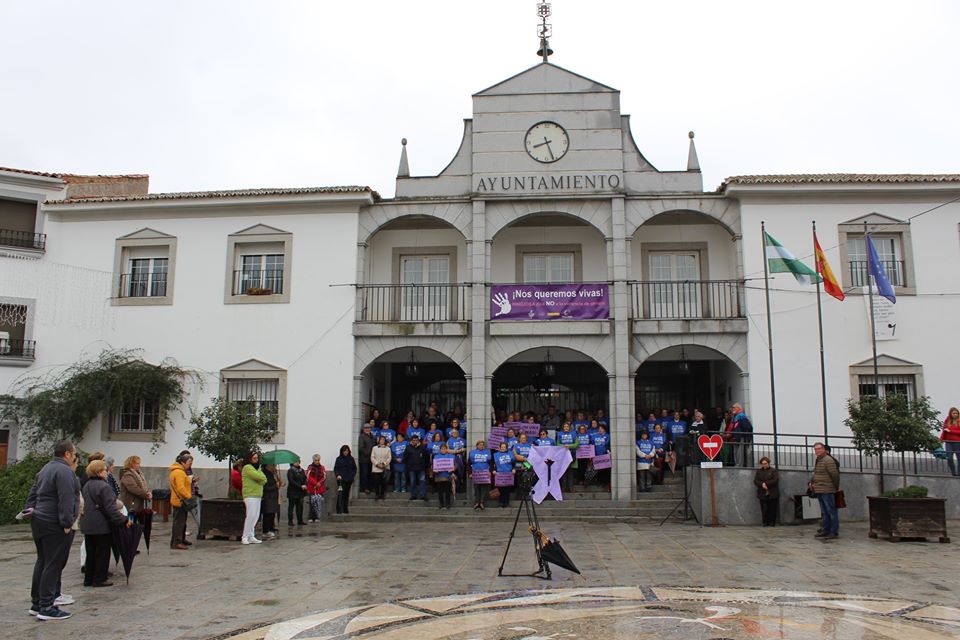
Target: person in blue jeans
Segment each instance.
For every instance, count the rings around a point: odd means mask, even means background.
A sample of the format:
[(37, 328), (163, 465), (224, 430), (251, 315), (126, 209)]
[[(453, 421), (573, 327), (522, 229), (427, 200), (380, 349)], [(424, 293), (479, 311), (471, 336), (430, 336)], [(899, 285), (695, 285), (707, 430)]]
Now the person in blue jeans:
[(426, 472), (430, 457), (428, 452), (418, 436), (414, 435), (405, 450), (403, 456), (403, 462), (406, 468), (407, 482), (411, 500), (419, 499), (426, 500)]
[(401, 493), (406, 491), (406, 467), (403, 460), (405, 450), (408, 446), (403, 434), (397, 433), (393, 442), (389, 444), (393, 457), (391, 468), (393, 472), (394, 486), (394, 493)]
[(837, 538), (839, 531), (839, 518), (836, 503), (836, 494), (839, 490), (840, 482), (839, 467), (836, 460), (828, 453), (824, 443), (818, 442), (814, 444), (816, 461), (812, 479), (808, 487), (817, 498), (820, 506), (822, 517), (821, 531), (815, 537), (825, 541)]

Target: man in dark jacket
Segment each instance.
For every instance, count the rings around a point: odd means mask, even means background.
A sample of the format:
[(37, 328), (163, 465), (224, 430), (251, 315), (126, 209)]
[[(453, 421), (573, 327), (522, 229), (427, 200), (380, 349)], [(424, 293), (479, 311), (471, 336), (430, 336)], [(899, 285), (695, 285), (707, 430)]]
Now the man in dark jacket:
[(307, 476), (305, 472), (298, 461), (291, 464), (287, 472), (288, 522), (289, 527), (294, 524), (293, 520), (294, 512), (296, 512), (297, 520), (297, 525), (304, 525), (303, 514), (303, 500), (306, 495), (307, 483)]
[(31, 591), (32, 604), (30, 613), (45, 621), (70, 618), (71, 614), (58, 608), (55, 603), (62, 572), (66, 564), (74, 537), (73, 525), (78, 518), (80, 485), (75, 472), (77, 451), (72, 442), (63, 441), (55, 445), (53, 459), (40, 470), (25, 502), (24, 511), (31, 510), (31, 528), (37, 552), (37, 559), (34, 570)]
[(360, 490), (369, 494), (373, 488), (370, 477), (372, 470), (371, 455), (375, 444), (375, 440), (370, 422), (363, 425), (359, 438), (357, 452), (357, 459), (359, 467), (360, 481)]
[(741, 404), (735, 402), (731, 407), (732, 419), (731, 439), (733, 444), (735, 464), (744, 467), (753, 467), (753, 450), (752, 446), (753, 434), (753, 430), (752, 423), (746, 415)]
[(410, 489), (410, 501), (419, 498), (426, 500), (426, 470), (429, 462), (427, 450), (420, 441), (419, 437), (414, 436), (404, 453), (403, 459), (408, 477), (407, 483)]

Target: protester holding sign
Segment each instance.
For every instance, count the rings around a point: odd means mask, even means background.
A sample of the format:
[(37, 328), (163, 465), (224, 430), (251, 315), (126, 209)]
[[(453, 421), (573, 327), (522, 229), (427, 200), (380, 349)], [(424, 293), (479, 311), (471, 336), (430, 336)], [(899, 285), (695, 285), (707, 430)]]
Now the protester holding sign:
[(486, 444), (482, 439), (476, 442), (476, 448), (468, 453), (469, 472), (474, 488), (474, 510), (485, 510), (484, 499), (491, 483), (491, 471), (490, 466), (493, 455), (490, 451), (486, 449)]
[(394, 493), (401, 493), (406, 491), (406, 466), (404, 462), (404, 453), (408, 446), (402, 433), (397, 433), (395, 441), (390, 444), (390, 447), (393, 458), (391, 468), (393, 473), (394, 489)]
[(663, 467), (666, 454), (667, 440), (661, 424), (654, 424), (653, 431), (649, 434), (649, 438), (653, 444), (655, 449), (656, 455), (654, 462), (654, 468), (652, 472), (654, 476), (654, 481), (658, 484), (663, 484)]
[(636, 442), (637, 470), (637, 484), (638, 492), (652, 492), (650, 470), (656, 454), (654, 445), (651, 441), (647, 433), (641, 433), (641, 439)]
[(528, 442), (528, 438), (525, 433), (521, 433), (516, 444), (514, 445), (513, 450), (517, 467), (522, 467), (529, 457), (532, 444)]
[(518, 441), (516, 430), (513, 428), (507, 428), (507, 434), (504, 440), (507, 446), (508, 450), (512, 450)]
[(586, 485), (586, 474), (594, 453), (588, 428), (586, 423), (581, 422), (577, 428), (576, 438), (578, 446), (575, 455), (575, 459), (574, 466), (577, 467), (577, 479), (581, 485)]
[[(591, 435), (591, 443), (594, 447), (594, 452), (595, 456), (606, 456), (609, 452), (610, 438), (605, 424), (599, 423), (597, 432)], [(597, 482), (602, 486), (606, 485), (609, 489), (611, 474), (611, 469), (603, 469), (594, 465), (597, 470)]]
[(434, 481), (437, 487), (439, 503), (438, 509), (450, 509), (452, 504), (452, 480), (455, 464), (455, 456), (450, 452), (447, 443), (441, 443), (440, 452), (433, 457), (432, 467), (434, 474)]
[(574, 462), (569, 466), (562, 479), (562, 487), (564, 491), (572, 491), (577, 464), (575, 459), (575, 455), (578, 445), (577, 434), (572, 431), (571, 423), (568, 421), (563, 424), (560, 432), (557, 435), (557, 445), (566, 447), (570, 450), (572, 458), (574, 456)]
[(495, 480), (495, 484), (500, 493), (499, 504), (501, 508), (509, 507), (510, 495), (514, 482), (515, 473), (515, 458), (514, 453), (507, 448), (507, 443), (503, 442), (500, 446), (499, 450), (493, 454)]

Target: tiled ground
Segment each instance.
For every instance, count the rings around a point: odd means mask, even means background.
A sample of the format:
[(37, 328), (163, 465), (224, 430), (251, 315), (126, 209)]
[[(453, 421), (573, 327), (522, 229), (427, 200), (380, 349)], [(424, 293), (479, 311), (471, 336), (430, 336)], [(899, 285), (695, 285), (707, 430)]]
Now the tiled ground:
[[(510, 526), (502, 523), (421, 525), (405, 523), (398, 527), (386, 521), (378, 524), (358, 523), (307, 525), (290, 536), (283, 526), (280, 539), (250, 546), (224, 541), (199, 541), (188, 553), (168, 550), (166, 525), (158, 525), (151, 555), (143, 553), (137, 558), (129, 587), (120, 578), (113, 588), (93, 590), (82, 588), (77, 548), (64, 575), (64, 590), (78, 598), (71, 621), (39, 622), (27, 615), (33, 545), (26, 527), (0, 527), (0, 637), (57, 638), (79, 633), (102, 640), (116, 638), (208, 638), (274, 622), (298, 619), (313, 613), (396, 600), (519, 589), (637, 586), (660, 588), (669, 586), (817, 591), (908, 601), (915, 609), (924, 604), (957, 606), (960, 557), (952, 544), (902, 542), (898, 544), (867, 539), (865, 524), (844, 525), (841, 539), (824, 544), (813, 538), (813, 526), (766, 528), (701, 528), (689, 525), (542, 523), (547, 534), (558, 537), (583, 573), (582, 577), (557, 569), (550, 583), (531, 578), (497, 578), (497, 570)], [(518, 539), (508, 561), (507, 570), (534, 570), (532, 544), (526, 535)], [(954, 610), (943, 610), (942, 616), (954, 616)], [(950, 525), (957, 532), (960, 521)]]

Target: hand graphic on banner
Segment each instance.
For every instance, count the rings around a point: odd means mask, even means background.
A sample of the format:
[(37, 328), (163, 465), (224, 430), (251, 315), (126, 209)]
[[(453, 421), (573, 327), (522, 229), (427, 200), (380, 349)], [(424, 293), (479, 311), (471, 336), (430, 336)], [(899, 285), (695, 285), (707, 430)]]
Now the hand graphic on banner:
[(509, 314), (512, 309), (508, 296), (504, 292), (493, 296), (492, 301), (499, 306), (499, 311), (493, 316), (496, 317), (502, 315)]

